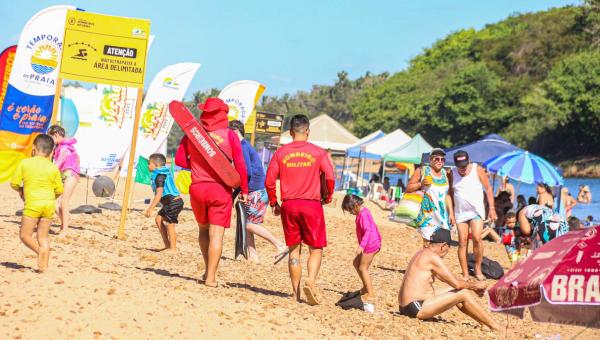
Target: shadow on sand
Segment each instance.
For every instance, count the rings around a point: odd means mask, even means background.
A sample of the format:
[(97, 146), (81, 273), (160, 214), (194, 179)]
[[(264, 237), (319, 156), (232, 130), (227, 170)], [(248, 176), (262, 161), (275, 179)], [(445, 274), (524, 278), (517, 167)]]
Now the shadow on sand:
[(404, 269), (398, 269), (382, 266), (376, 266), (374, 267), (385, 271), (399, 272), (397, 273), (405, 274), (406, 272), (406, 270)]
[(291, 297), (291, 295), (287, 293), (276, 291), (271, 290), (263, 288), (256, 287), (245, 283), (240, 283), (228, 282), (225, 284), (227, 287), (234, 288), (239, 288), (249, 290), (253, 292), (265, 295), (282, 297), (283, 298), (287, 298)]
[(35, 271), (33, 268), (19, 264), (12, 262), (0, 262), (0, 265), (5, 267), (7, 268), (20, 270), (21, 269), (28, 269), (34, 271)]
[(146, 267), (148, 268), (135, 267), (136, 269), (144, 271), (153, 273), (159, 275), (169, 277), (178, 278), (199, 283), (202, 281), (197, 278), (194, 278), (186, 276), (183, 276), (177, 273), (172, 273), (167, 270), (163, 269), (153, 268)]
[(114, 239), (115, 238), (117, 238), (113, 235), (109, 235), (93, 229), (81, 227), (79, 226), (69, 226), (69, 229), (73, 229), (87, 231), (93, 232), (108, 238)]

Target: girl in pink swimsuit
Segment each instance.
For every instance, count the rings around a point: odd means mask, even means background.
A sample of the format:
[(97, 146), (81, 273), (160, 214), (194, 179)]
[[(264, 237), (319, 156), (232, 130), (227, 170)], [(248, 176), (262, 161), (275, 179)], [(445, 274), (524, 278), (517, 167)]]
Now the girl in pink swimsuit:
[(79, 181), (80, 165), (79, 157), (74, 146), (76, 142), (76, 138), (65, 138), (66, 132), (64, 128), (58, 125), (53, 125), (48, 129), (47, 134), (51, 136), (55, 142), (56, 146), (54, 152), (53, 160), (55, 164), (60, 170), (64, 187), (63, 195), (59, 199), (59, 203), (57, 206), (57, 212), (61, 221), (60, 231), (63, 232), (69, 227), (70, 219), (69, 207), (70, 199)]
[(360, 292), (364, 305), (365, 311), (373, 312), (374, 308), (373, 304), (369, 302), (376, 296), (372, 284), (369, 269), (374, 257), (379, 251), (381, 247), (381, 236), (377, 227), (369, 210), (363, 206), (363, 199), (355, 195), (345, 195), (342, 205), (342, 210), (357, 216), (355, 220), (357, 237), (359, 245), (356, 250), (356, 255), (353, 264), (363, 284), (363, 286)]

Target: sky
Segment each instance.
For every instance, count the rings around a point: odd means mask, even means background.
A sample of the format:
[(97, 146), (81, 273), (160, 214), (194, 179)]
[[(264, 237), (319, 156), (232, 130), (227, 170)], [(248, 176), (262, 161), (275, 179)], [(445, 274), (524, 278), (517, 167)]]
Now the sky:
[(155, 39), (148, 56), (146, 87), (162, 67), (179, 62), (197, 62), (202, 65), (191, 84), (185, 98), (190, 98), (193, 92), (212, 88), (221, 88), (234, 81), (248, 79), (259, 81), (267, 86), (265, 94), (270, 96), (310, 89), (315, 84), (333, 84), (340, 70), (347, 70), (352, 80), (366, 73), (397, 72), (405, 69), (410, 59), (449, 33), (466, 28), (480, 28), (503, 19), (512, 14), (530, 12), (581, 3), (577, 0), (443, 0), (418, 1), (394, 0), (308, 0), (300, 1), (278, 0), (199, 1), (189, 0), (147, 1), (133, 0), (76, 1), (28, 0), (0, 0), (1, 7), (5, 13), (0, 21), (0, 49), (17, 43), (22, 27), (32, 15), (46, 7), (59, 4), (69, 4), (90, 12), (147, 19), (151, 19), (151, 32)]

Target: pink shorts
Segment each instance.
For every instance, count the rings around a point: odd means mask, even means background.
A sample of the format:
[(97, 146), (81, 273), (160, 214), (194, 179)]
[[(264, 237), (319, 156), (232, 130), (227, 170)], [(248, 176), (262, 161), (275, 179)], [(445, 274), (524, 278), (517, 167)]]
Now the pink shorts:
[(323, 209), (320, 201), (312, 200), (287, 200), (283, 202), (281, 209), (281, 217), (287, 246), (293, 246), (302, 242), (314, 248), (323, 248), (327, 245), (325, 221)]
[(193, 183), (190, 188), (190, 196), (192, 209), (198, 223), (204, 225), (208, 224), (217, 225), (226, 228), (230, 227), (232, 208), (232, 196), (231, 189), (221, 184), (212, 182), (201, 182), (197, 183)]

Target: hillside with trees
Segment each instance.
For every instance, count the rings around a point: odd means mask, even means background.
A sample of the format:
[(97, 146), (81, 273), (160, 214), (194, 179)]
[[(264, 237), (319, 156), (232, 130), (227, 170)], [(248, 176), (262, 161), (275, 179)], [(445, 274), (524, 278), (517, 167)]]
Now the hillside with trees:
[[(316, 85), (310, 90), (274, 97), (266, 96), (260, 101), (259, 110), (291, 115), (301, 113), (311, 117), (327, 113), (361, 137), (379, 128), (388, 133), (399, 127), (412, 135), (420, 133), (433, 145), (447, 147), (472, 141), (488, 133), (499, 133), (513, 143), (554, 160), (573, 159), (582, 156), (597, 156), (600, 152), (600, 51), (600, 0), (587, 0), (582, 5), (552, 9), (538, 13), (516, 14), (500, 22), (488, 25), (480, 30), (466, 29), (455, 32), (438, 41), (411, 60), (407, 69), (394, 74), (367, 74), (355, 80), (350, 80), (344, 71), (338, 73), (336, 82), (330, 86)], [(197, 102), (210, 93), (204, 92), (195, 94), (193, 102)]]

